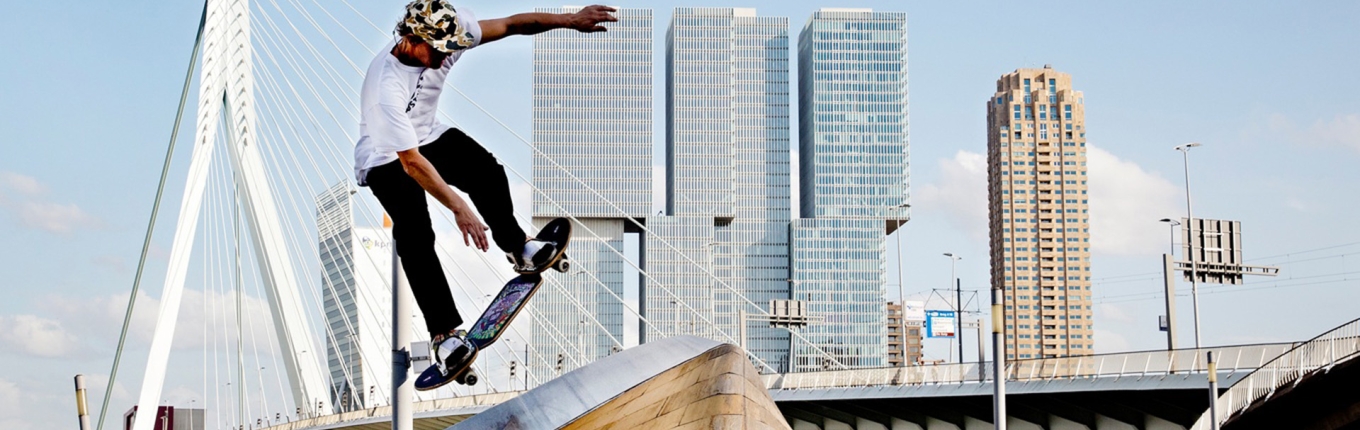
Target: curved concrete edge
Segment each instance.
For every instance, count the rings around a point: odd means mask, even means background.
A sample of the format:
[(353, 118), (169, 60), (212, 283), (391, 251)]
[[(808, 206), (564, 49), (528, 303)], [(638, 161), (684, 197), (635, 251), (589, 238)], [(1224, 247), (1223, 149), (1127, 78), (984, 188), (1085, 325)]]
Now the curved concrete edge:
[(742, 430), (790, 429), (743, 350), (731, 344), (722, 344), (633, 388), (568, 424), (564, 430), (661, 428)]
[(735, 346), (686, 335), (645, 344), (602, 359), (564, 375), (511, 400), (491, 408), (449, 428), (453, 430), (493, 428), (509, 429), (677, 427), (710, 428), (785, 429), (789, 428), (743, 352)]

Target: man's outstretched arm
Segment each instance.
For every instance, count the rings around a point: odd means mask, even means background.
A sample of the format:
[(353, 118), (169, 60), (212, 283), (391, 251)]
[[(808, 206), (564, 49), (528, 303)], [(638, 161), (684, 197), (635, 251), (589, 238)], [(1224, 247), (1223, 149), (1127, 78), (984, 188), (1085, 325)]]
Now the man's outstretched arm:
[(568, 28), (587, 33), (608, 31), (601, 23), (618, 21), (609, 13), (617, 10), (606, 6), (594, 5), (586, 7), (575, 13), (560, 14), (548, 13), (522, 13), (503, 18), (478, 21), (482, 34), (480, 43), (484, 44), (513, 35), (532, 35), (559, 28)]

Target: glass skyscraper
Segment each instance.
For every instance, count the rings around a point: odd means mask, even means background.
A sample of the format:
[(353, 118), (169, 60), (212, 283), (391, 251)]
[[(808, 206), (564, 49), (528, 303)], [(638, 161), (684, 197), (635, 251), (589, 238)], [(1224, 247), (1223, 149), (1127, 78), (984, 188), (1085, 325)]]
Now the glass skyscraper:
[(800, 332), (822, 352), (799, 340), (791, 343), (794, 372), (838, 367), (835, 362), (852, 367), (886, 366), (885, 303), (882, 298), (886, 279), (884, 239), (908, 218), (908, 118), (906, 14), (865, 9), (824, 9), (814, 13), (799, 35), (800, 218), (790, 225), (791, 298), (808, 301), (808, 313), (825, 317)]
[[(567, 276), (550, 275), (529, 305), (534, 321), (529, 368), (534, 380), (543, 382), (607, 354), (623, 336), (624, 235), (635, 228), (629, 218), (642, 219), (651, 211), (653, 124), (653, 22), (651, 9), (622, 9), (614, 13), (619, 22), (607, 23), (608, 32), (582, 33), (571, 31), (546, 32), (534, 36), (533, 111), (535, 152), (533, 159), (533, 218), (537, 227), (556, 217), (571, 215), (579, 219), (568, 253), (575, 266)], [(580, 7), (538, 8), (539, 12), (572, 13)], [(562, 363), (560, 372), (556, 364), (560, 356)]]
[[(643, 306), (652, 322), (664, 321), (681, 334), (692, 334), (738, 343), (738, 308), (745, 306), (748, 313), (759, 314), (770, 299), (788, 299), (788, 225), (790, 214), (789, 53), (787, 17), (759, 17), (753, 8), (676, 8), (667, 34), (667, 100), (667, 216), (650, 218), (644, 248), (648, 272), (656, 282), (648, 281), (643, 291)], [(776, 370), (786, 371), (788, 333), (760, 323), (750, 325), (747, 347)], [(760, 307), (751, 308), (738, 294)]]

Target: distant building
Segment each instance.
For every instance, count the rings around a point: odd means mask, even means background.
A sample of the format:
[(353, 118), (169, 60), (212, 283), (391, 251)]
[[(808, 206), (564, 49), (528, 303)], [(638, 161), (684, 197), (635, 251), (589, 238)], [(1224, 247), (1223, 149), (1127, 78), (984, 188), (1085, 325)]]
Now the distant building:
[[(667, 215), (649, 218), (648, 228), (653, 232), (643, 240), (645, 260), (651, 279), (643, 283), (643, 308), (653, 323), (662, 322), (666, 331), (697, 335), (727, 341), (739, 333), (737, 317), (739, 309), (758, 315), (772, 299), (789, 298), (788, 224), (790, 217), (790, 56), (787, 18), (758, 16), (753, 8), (675, 8), (667, 33), (666, 46), (666, 116)], [(747, 322), (747, 348), (772, 369), (783, 371), (788, 360), (789, 336), (786, 330), (769, 328), (768, 323)], [(657, 328), (645, 327), (641, 332), (645, 341), (657, 336)], [(760, 308), (754, 309), (739, 294)]]
[(992, 287), (1003, 288), (1007, 358), (1020, 359), (1093, 354), (1089, 215), (1083, 93), (1073, 90), (1070, 75), (1045, 66), (1041, 69), (1020, 69), (999, 78), (995, 95), (988, 100), (989, 215)]
[[(155, 417), (156, 421), (153, 425), (153, 430), (205, 430), (205, 424), (204, 409), (177, 408), (172, 406), (159, 406)], [(125, 413), (123, 419), (123, 430), (131, 430), (135, 421), (135, 413), (139, 407), (135, 406)]]
[(904, 316), (901, 303), (888, 301), (887, 306), (888, 344), (888, 362), (890, 367), (901, 367), (905, 358), (905, 365), (912, 366), (921, 364), (923, 354), (922, 345), (922, 329), (923, 321), (913, 318)]
[(792, 340), (792, 371), (809, 371), (840, 367), (881, 367), (887, 365), (886, 309), (882, 296), (886, 280), (884, 239), (908, 219), (908, 184), (907, 17), (905, 13), (826, 8), (814, 13), (800, 32), (798, 44), (799, 83), (800, 219), (793, 220), (790, 227), (791, 299), (807, 301), (809, 314), (825, 316), (824, 320), (799, 331), (807, 341)]
[[(327, 321), (323, 335), (330, 378), (330, 397), (338, 412), (369, 408), (388, 399), (387, 387), (391, 380), (391, 251), (390, 233), (381, 228), (357, 227), (353, 219), (350, 182), (342, 181), (316, 197), (319, 259), (322, 270), (320, 289)], [(419, 309), (414, 306), (413, 329), (417, 337), (414, 341), (429, 340)]]
[[(624, 309), (623, 303), (625, 264), (624, 253), (625, 233), (638, 230), (630, 219), (645, 220), (652, 208), (653, 86), (653, 18), (651, 9), (621, 8), (613, 14), (619, 21), (605, 24), (608, 32), (586, 33), (571, 31), (544, 32), (533, 36), (533, 140), (534, 146), (532, 183), (540, 192), (533, 193), (533, 223), (540, 227), (553, 218), (571, 214), (584, 223), (575, 225), (569, 256), (578, 275), (588, 270), (592, 276), (553, 276), (527, 305), (535, 325), (530, 340), (532, 352), (528, 368), (532, 381), (540, 383), (606, 355), (623, 339)], [(558, 8), (537, 8), (537, 12), (568, 13), (580, 10), (578, 5)]]

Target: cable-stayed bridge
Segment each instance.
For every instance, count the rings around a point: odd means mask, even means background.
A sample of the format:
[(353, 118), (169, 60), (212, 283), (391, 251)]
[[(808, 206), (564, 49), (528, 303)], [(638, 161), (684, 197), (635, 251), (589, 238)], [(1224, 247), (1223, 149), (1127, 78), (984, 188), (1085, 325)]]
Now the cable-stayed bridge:
[[(157, 321), (138, 404), (158, 404), (167, 385), (188, 386), (179, 372), (167, 377), (169, 369), (201, 368), (195, 389), (209, 410), (208, 423), (235, 428), (318, 417), (386, 403), (389, 351), (365, 346), (391, 344), (390, 275), (391, 261), (380, 253), (356, 250), (391, 243), (380, 226), (383, 211), (367, 193), (352, 186), (351, 162), (359, 115), (357, 94), (364, 60), (375, 55), (371, 41), (391, 37), (384, 19), (372, 19), (348, 0), (324, 5), (314, 0), (209, 0), (205, 6), (197, 57), (195, 119), (186, 176), (183, 183)], [(580, 345), (585, 331), (618, 351), (630, 345), (575, 298), (569, 303), (583, 315), (578, 324), (561, 328), (531, 310), (510, 329), (511, 341), (483, 353), (477, 365), (487, 375), (501, 375), (497, 370), (517, 367), (525, 379), (492, 377), (476, 388), (452, 387), (418, 395), (420, 401), (466, 396), (478, 392), (505, 392), (546, 382), (526, 369), (555, 368), (558, 373), (587, 364), (597, 356)], [(688, 334), (703, 326), (706, 337), (741, 345), (736, 330), (721, 330), (713, 320), (712, 303), (696, 303), (693, 294), (679, 294), (618, 249), (613, 253), (673, 305), (666, 322), (654, 321), (598, 278), (590, 261), (576, 260), (574, 274), (598, 284), (602, 296), (618, 301), (649, 337), (681, 334), (680, 320), (692, 321)], [(441, 240), (436, 243), (462, 312), (475, 316), (511, 274), (500, 259)], [(690, 269), (753, 318), (771, 318), (764, 303), (756, 303), (712, 273), (712, 269), (611, 204), (638, 231), (694, 267)], [(515, 146), (561, 166), (450, 83), (446, 88), (484, 115), (476, 120), (504, 126), (504, 138), (488, 147)], [(203, 348), (192, 362), (174, 346), (176, 332), (201, 332)], [(837, 357), (792, 331), (790, 340), (832, 368), (846, 368)], [(546, 354), (527, 341), (531, 330), (546, 336), (561, 354)], [(586, 223), (578, 223), (575, 240), (605, 240)], [(205, 315), (202, 328), (178, 325), (187, 312)], [(137, 410), (137, 428), (149, 428), (154, 407)], [(543, 288), (573, 297), (552, 274)], [(532, 185), (528, 174), (506, 164), (510, 178)], [(582, 221), (533, 185), (529, 187), (575, 221)], [(435, 209), (437, 227), (453, 225), (449, 212)], [(202, 309), (183, 308), (185, 295), (202, 298)], [(777, 369), (753, 354), (751, 362), (767, 373)], [(582, 181), (581, 189), (607, 202), (609, 198)], [(414, 339), (426, 337), (418, 323), (410, 326)], [(458, 121), (441, 110), (442, 119), (457, 126)], [(517, 213), (526, 227), (533, 220)], [(108, 422), (106, 407), (99, 423)]]
[[(384, 425), (391, 395), (391, 260), (381, 251), (390, 241), (381, 225), (382, 210), (366, 191), (353, 188), (351, 164), (359, 114), (357, 92), (365, 60), (375, 55), (372, 41), (390, 37), (389, 25), (346, 0), (323, 4), (315, 0), (208, 0), (202, 28), (192, 144), (161, 299), (161, 306), (138, 404), (157, 405), (168, 387), (190, 387), (208, 410), (208, 428), (352, 428)], [(790, 421), (823, 428), (973, 428), (986, 421), (987, 365), (975, 364), (853, 370), (822, 346), (791, 330), (790, 343), (819, 355), (827, 371), (785, 374), (756, 355), (747, 356)], [(1115, 392), (1189, 400), (1210, 374), (1198, 350), (1018, 361), (1006, 367), (1018, 404), (1011, 413), (1018, 423), (1056, 429), (1068, 423), (1088, 428), (1184, 428), (1206, 405), (1166, 405), (1131, 394), (1119, 399), (1091, 393)], [(636, 343), (593, 316), (581, 297), (568, 302), (583, 318), (563, 327), (531, 310), (511, 326), (510, 340), (483, 353), (477, 367), (487, 378), (477, 387), (452, 386), (416, 395), (415, 416), (432, 426), (453, 423), (600, 357), (582, 346), (586, 335), (619, 351)], [(615, 250), (630, 272), (659, 290), (674, 306), (662, 318), (649, 317), (633, 299), (609, 288), (589, 261), (577, 261), (574, 275), (591, 281), (601, 297), (616, 300), (643, 331), (665, 337), (697, 332), (724, 343), (743, 344), (742, 334), (714, 322), (713, 304), (662, 282), (621, 250)], [(442, 239), (436, 245), (463, 313), (475, 316), (511, 274), (501, 260)], [(756, 303), (718, 277), (702, 256), (690, 255), (614, 206), (635, 230), (676, 254), (715, 291), (731, 297), (739, 310), (758, 318), (771, 317), (764, 303)], [(1293, 351), (1294, 344), (1217, 348), (1223, 385), (1242, 380)], [(471, 110), (458, 118), (500, 125), (504, 131), (490, 149), (527, 152), (552, 159), (450, 82), (449, 91)], [(577, 217), (534, 186), (527, 173), (507, 164), (507, 172), (571, 218)], [(201, 333), (202, 351), (190, 352), (175, 348), (176, 333)], [(604, 234), (581, 222), (576, 240), (605, 241)], [(531, 331), (549, 340), (557, 354), (540, 350), (529, 340)], [(151, 428), (153, 407), (138, 409), (137, 428)], [(202, 327), (179, 325), (186, 312), (204, 315)], [(543, 287), (573, 297), (554, 274)], [(435, 209), (437, 225), (453, 225), (449, 212)], [(1342, 348), (1328, 363), (1341, 363), (1355, 352)], [(608, 197), (579, 180), (582, 190), (608, 202)], [(426, 336), (415, 317), (410, 336), (418, 340)], [(184, 297), (197, 295), (201, 308), (184, 308)], [(1251, 405), (1234, 396), (1231, 406), (1241, 412)], [(457, 119), (441, 111), (442, 120), (458, 125)], [(517, 213), (526, 227), (534, 220)]]

